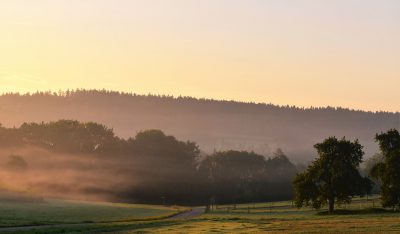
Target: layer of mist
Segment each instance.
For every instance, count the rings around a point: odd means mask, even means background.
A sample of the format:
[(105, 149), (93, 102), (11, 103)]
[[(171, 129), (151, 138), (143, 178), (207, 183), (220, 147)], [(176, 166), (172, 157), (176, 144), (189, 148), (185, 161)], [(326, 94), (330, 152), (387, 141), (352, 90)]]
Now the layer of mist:
[(27, 194), (38, 197), (51, 197), (86, 200), (92, 200), (160, 204), (207, 204), (211, 201), (225, 203), (264, 201), (288, 199), (292, 197), (291, 183), (298, 169), (280, 149), (269, 157), (250, 152), (229, 150), (205, 155), (195, 142), (180, 140), (159, 130), (148, 130), (139, 132), (133, 137), (123, 139), (116, 136), (111, 128), (92, 122), (83, 123), (71, 120), (61, 120), (56, 122), (42, 123), (25, 123), (18, 128), (10, 128), (0, 127), (0, 189)]

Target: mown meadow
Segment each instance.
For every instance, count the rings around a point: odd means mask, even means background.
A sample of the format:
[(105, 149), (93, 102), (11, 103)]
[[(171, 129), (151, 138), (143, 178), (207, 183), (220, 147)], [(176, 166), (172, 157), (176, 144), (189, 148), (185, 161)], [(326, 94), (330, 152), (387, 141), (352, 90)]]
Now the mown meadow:
[[(208, 213), (188, 219), (173, 219), (160, 217), (177, 211), (172, 208), (159, 206), (127, 205), (118, 204), (110, 205), (100, 205), (95, 210), (91, 210), (98, 205), (81, 203), (79, 210), (75, 203), (75, 208), (69, 204), (63, 207), (71, 207), (70, 212), (60, 212), (59, 215), (73, 214), (72, 210), (78, 209), (79, 217), (70, 216), (69, 222), (81, 220), (72, 226), (66, 222), (56, 222), (57, 214), (50, 206), (44, 207), (40, 210), (43, 216), (47, 208), (47, 219), (63, 225), (47, 226), (39, 226), (34, 229), (30, 228), (26, 229), (22, 228), (0, 229), (0, 233), (118, 233), (122, 234), (139, 233), (396, 233), (400, 228), (400, 214), (387, 209), (381, 209), (379, 196), (355, 198), (351, 204), (342, 205), (337, 209), (336, 213), (331, 215), (327, 213), (327, 206), (318, 211), (307, 207), (299, 209), (293, 206), (292, 201), (229, 205), (221, 205), (216, 207)], [(139, 219), (123, 222), (112, 222), (114, 220), (124, 220), (135, 217)], [(132, 213), (119, 210), (120, 208), (129, 209)], [(62, 207), (64, 203), (56, 203)], [(148, 217), (140, 221), (140, 217)], [(87, 223), (88, 216), (92, 216)], [(19, 216), (24, 214), (18, 211)], [(89, 215), (84, 218), (84, 214)], [(23, 216), (18, 217), (23, 220)], [(102, 222), (106, 220), (111, 222)]]
[(9, 230), (16, 231), (21, 227), (46, 227), (54, 225), (74, 225), (96, 223), (94, 224), (130, 221), (139, 221), (161, 219), (174, 215), (185, 209), (178, 207), (155, 206), (151, 205), (115, 203), (103, 202), (94, 202), (54, 199), (47, 199), (33, 196), (2, 192), (0, 195), (0, 232)]
[(294, 207), (291, 201), (283, 202), (260, 203), (254, 204), (230, 205), (219, 206), (214, 210), (207, 214), (185, 222), (177, 223), (171, 223), (171, 225), (155, 226), (151, 228), (147, 228), (123, 232), (120, 233), (339, 233), (394, 233), (399, 232), (400, 226), (400, 213), (396, 213), (389, 210), (385, 210), (380, 207), (380, 199), (377, 197), (361, 198), (355, 199), (351, 204), (341, 205), (334, 215), (328, 215), (327, 207), (317, 211), (310, 208), (306, 208), (298, 209)]

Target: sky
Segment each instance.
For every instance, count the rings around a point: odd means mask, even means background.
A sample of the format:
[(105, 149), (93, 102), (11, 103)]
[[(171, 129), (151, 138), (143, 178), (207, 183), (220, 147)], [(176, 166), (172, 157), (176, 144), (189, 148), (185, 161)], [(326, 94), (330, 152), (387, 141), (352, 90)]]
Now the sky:
[(394, 0), (182, 0), (0, 0), (0, 92), (27, 92), (83, 88), (88, 89), (105, 89), (146, 94), (163, 94), (270, 103), (305, 107), (316, 106), (338, 106), (366, 110), (400, 111), (400, 1)]

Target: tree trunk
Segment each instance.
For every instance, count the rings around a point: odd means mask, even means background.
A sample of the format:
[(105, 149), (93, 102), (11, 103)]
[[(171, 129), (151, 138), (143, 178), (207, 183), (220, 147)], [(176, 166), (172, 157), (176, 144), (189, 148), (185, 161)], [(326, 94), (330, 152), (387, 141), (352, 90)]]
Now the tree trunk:
[(329, 199), (329, 212), (331, 215), (334, 211), (334, 206), (335, 200), (333, 199)]

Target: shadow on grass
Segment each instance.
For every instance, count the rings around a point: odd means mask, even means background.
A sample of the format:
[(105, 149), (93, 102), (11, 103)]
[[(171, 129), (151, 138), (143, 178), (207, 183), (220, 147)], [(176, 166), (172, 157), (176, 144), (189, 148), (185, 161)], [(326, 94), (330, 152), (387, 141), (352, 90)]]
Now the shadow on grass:
[(342, 209), (336, 210), (332, 213), (330, 213), (327, 211), (319, 212), (318, 215), (351, 215), (370, 214), (374, 214), (393, 213), (398, 213), (398, 212), (391, 210), (380, 208), (366, 208), (368, 209), (352, 210), (346, 210)]

